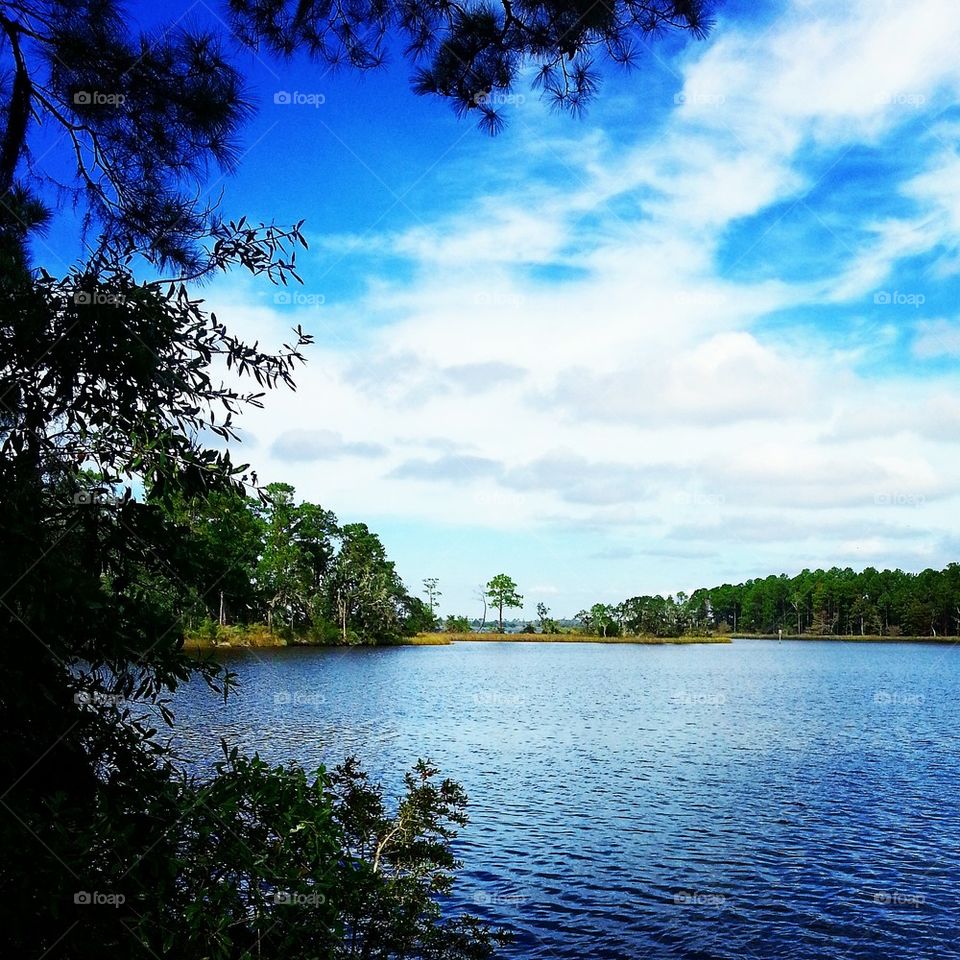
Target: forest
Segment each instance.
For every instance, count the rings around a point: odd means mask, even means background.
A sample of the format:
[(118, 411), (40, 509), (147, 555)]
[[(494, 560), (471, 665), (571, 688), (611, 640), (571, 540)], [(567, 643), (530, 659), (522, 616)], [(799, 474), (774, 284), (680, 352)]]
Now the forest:
[(848, 567), (802, 571), (793, 577), (783, 574), (706, 588), (664, 596), (637, 595), (613, 605), (599, 603), (576, 614), (580, 629), (606, 636), (618, 634), (668, 636), (703, 633), (748, 633), (802, 636), (906, 636), (939, 637), (960, 635), (960, 563), (950, 563), (942, 570), (927, 569), (917, 573), (868, 567), (859, 573)]
[[(191, 630), (217, 637), (217, 627), (265, 625), (270, 634), (301, 642), (343, 644), (385, 644), (428, 631), (468, 632), (487, 623), (450, 614), (443, 622), (434, 612), (440, 592), (436, 578), (425, 581), (428, 602), (408, 592), (380, 538), (363, 523), (340, 524), (333, 512), (311, 502), (296, 502), (294, 487), (285, 483), (270, 483), (255, 498), (233, 490), (188, 497), (172, 491), (148, 496), (147, 501), (175, 531), (190, 576), (176, 593), (180, 606), (175, 612)], [(919, 571), (838, 568), (805, 570), (793, 576), (782, 574), (666, 595), (637, 594), (617, 604), (598, 603), (577, 613), (571, 621), (555, 621), (543, 603), (528, 630), (551, 635), (565, 629), (595, 636), (687, 636), (740, 633), (797, 636), (960, 636), (960, 563), (951, 563), (944, 569)], [(504, 599), (515, 609), (524, 603), (511, 577), (500, 573), (486, 585), (485, 596), (495, 610)], [(78, 496), (93, 503), (110, 498), (94, 486)], [(503, 633), (503, 609), (487, 627)], [(154, 579), (151, 589), (165, 589)]]
[[(279, 637), (318, 643), (389, 643), (432, 627), (433, 617), (424, 601), (408, 593), (379, 537), (363, 523), (340, 524), (334, 513), (310, 502), (295, 503), (295, 489), (287, 483), (270, 483), (255, 498), (233, 489), (189, 497), (173, 491), (147, 497), (148, 504), (175, 531), (189, 575), (179, 584), (177, 612), (189, 632), (202, 629), (211, 639), (217, 636), (217, 626), (262, 624)], [(163, 590), (164, 586), (153, 581), (153, 588)]]

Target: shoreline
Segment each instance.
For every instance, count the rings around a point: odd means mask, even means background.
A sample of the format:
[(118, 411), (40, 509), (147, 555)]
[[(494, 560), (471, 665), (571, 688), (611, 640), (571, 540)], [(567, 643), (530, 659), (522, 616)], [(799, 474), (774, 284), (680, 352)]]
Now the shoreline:
[(774, 634), (754, 634), (739, 633), (730, 635), (733, 639), (786, 641), (801, 642), (817, 642), (822, 641), (833, 642), (874, 643), (919, 643), (942, 644), (960, 644), (960, 637), (954, 636), (900, 636), (878, 635), (817, 635), (805, 634), (797, 635), (793, 634), (781, 636)]
[(947, 645), (960, 644), (960, 638), (953, 636), (940, 637), (860, 635), (789, 635), (782, 638), (775, 634), (729, 634), (710, 636), (684, 636), (664, 637), (642, 636), (619, 636), (607, 637), (578, 634), (554, 634), (438, 633), (420, 634), (383, 645), (321, 643), (308, 640), (289, 640), (279, 635), (272, 635), (263, 630), (253, 630), (248, 635), (238, 632), (229, 640), (217, 642), (208, 637), (194, 636), (184, 638), (184, 650), (191, 652), (230, 650), (313, 648), (337, 650), (369, 646), (387, 647), (426, 646), (449, 646), (460, 643), (560, 643), (616, 644), (649, 646), (715, 644), (730, 644), (735, 640), (753, 640), (802, 642), (889, 643)]
[[(641, 636), (618, 636), (608, 637), (577, 634), (528, 634), (458, 633), (456, 634), (437, 635), (447, 637), (447, 641), (436, 641), (442, 644), (450, 644), (460, 642), (548, 643), (582, 643), (605, 644), (662, 645), (715, 644), (729, 644), (733, 639), (729, 636), (713, 636), (701, 637), (687, 636), (665, 637)], [(420, 642), (419, 637), (413, 638), (413, 645), (429, 644), (428, 635), (420, 635), (426, 638)]]
[(278, 649), (302, 648), (347, 649), (354, 647), (376, 646), (380, 648), (411, 646), (448, 646), (463, 642), (550, 643), (572, 643), (653, 645), (731, 644), (731, 636), (701, 637), (652, 637), (648, 636), (608, 637), (573, 634), (495, 634), (491, 633), (421, 634), (405, 638), (394, 643), (378, 645), (356, 644), (335, 644), (296, 640), (289, 641), (281, 636), (257, 632), (249, 638), (239, 635), (230, 640), (215, 642), (211, 638), (194, 636), (184, 638), (184, 649), (190, 652), (199, 652), (219, 650)]

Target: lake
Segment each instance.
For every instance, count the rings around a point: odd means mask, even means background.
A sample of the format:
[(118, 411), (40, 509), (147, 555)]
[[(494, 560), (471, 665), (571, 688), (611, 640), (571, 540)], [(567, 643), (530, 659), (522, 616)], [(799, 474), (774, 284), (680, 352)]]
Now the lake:
[(435, 647), (237, 651), (228, 661), (243, 677), (242, 693), (225, 706), (194, 685), (179, 693), (176, 702), (182, 748), (202, 767), (217, 755), (219, 736), (272, 760), (329, 765), (355, 752), (368, 770), (393, 788), (418, 757), (428, 757), (468, 789), (471, 820), (457, 844), (464, 866), (457, 894), (462, 907), (513, 929), (517, 940), (503, 955), (515, 958), (692, 958), (960, 958), (960, 783), (957, 722), (960, 715), (960, 648), (914, 644), (738, 640), (729, 645), (664, 646), (477, 642)]

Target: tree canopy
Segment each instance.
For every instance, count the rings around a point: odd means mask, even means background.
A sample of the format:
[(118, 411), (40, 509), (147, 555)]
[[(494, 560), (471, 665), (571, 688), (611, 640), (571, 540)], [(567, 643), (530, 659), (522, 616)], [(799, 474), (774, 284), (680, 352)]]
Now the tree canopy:
[[(599, 86), (599, 62), (635, 63), (642, 38), (673, 28), (702, 37), (710, 24), (704, 0), (622, 0), (589, 4), (576, 0), (502, 0), (497, 4), (463, 4), (449, 0), (366, 0), (345, 5), (315, 0), (230, 0), (225, 5), (222, 31), (187, 29), (180, 20), (149, 34), (134, 30), (129, 14), (114, 0), (18, 0), (0, 3), (0, 53), (8, 69), (0, 75), (0, 96), (7, 105), (0, 151), (1, 228), (20, 237), (44, 225), (50, 200), (76, 203), (96, 249), (105, 244), (197, 278), (218, 269), (220, 256), (243, 243), (224, 229), (215, 205), (204, 202), (198, 186), (211, 170), (231, 171), (238, 163), (238, 133), (255, 104), (243, 76), (231, 60), (230, 51), (237, 43), (284, 58), (304, 54), (328, 68), (343, 65), (362, 71), (380, 67), (392, 48), (411, 65), (413, 91), (450, 100), (458, 114), (476, 113), (482, 127), (495, 134), (504, 124), (503, 107), (522, 72), (533, 66), (533, 85), (556, 106), (580, 112)], [(31, 124), (41, 124), (62, 133), (51, 148), (39, 153), (30, 149)]]
[(497, 574), (486, 584), (486, 596), (498, 611), (499, 630), (502, 634), (504, 627), (504, 608), (520, 608), (523, 604), (523, 597), (519, 594), (517, 585), (513, 579), (506, 574)]
[(858, 573), (849, 567), (804, 571), (792, 577), (782, 574), (730, 584), (695, 589), (691, 594), (633, 596), (617, 604), (596, 604), (576, 617), (587, 631), (600, 635), (621, 634), (665, 636), (714, 632), (737, 632), (812, 636), (841, 635), (914, 636), (929, 637), (960, 636), (960, 564), (952, 563), (940, 571), (929, 569), (916, 573), (868, 567)]

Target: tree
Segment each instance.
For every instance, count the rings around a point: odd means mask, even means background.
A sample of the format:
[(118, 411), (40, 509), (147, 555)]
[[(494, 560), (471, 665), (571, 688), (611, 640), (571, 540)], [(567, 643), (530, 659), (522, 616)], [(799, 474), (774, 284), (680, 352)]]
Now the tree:
[[(703, 37), (709, 26), (704, 0), (621, 0), (585, 8), (572, 0), (552, 0), (545, 4), (502, 3), (470, 11), (414, 0), (332, 7), (296, 0), (229, 0), (230, 38), (208, 31), (189, 31), (175, 24), (147, 38), (132, 35), (120, 5), (112, 0), (31, 0), (0, 3), (0, 29), (9, 71), (0, 90), (7, 100), (6, 122), (0, 147), (0, 198), (19, 224), (43, 220), (34, 191), (62, 186), (89, 211), (105, 238), (137, 250), (151, 260), (178, 265), (192, 274), (211, 269), (197, 239), (217, 230), (216, 211), (199, 203), (190, 187), (212, 163), (228, 171), (238, 160), (233, 136), (252, 108), (240, 74), (223, 53), (224, 39), (237, 40), (255, 50), (290, 57), (300, 49), (329, 68), (344, 64), (363, 71), (383, 64), (388, 42), (396, 41), (415, 67), (414, 92), (449, 99), (459, 115), (475, 112), (482, 127), (494, 134), (504, 124), (501, 107), (521, 71), (535, 65), (534, 84), (553, 103), (578, 114), (598, 88), (597, 58), (628, 66), (635, 62), (637, 40), (671, 27)], [(32, 119), (62, 132), (62, 149), (36, 156), (20, 181)], [(71, 181), (59, 185), (62, 166), (62, 155), (72, 160)]]
[(537, 607), (537, 614), (542, 633), (544, 630), (544, 625), (549, 615), (549, 608), (542, 602), (538, 602)]
[(287, 483), (271, 483), (261, 493), (261, 500), (252, 507), (262, 532), (259, 558), (255, 571), (256, 586), (265, 605), (268, 625), (272, 630), (275, 616), (279, 613), (283, 624), (290, 629), (301, 628), (312, 622), (315, 626), (324, 613), (323, 597), (334, 559), (334, 542), (341, 536), (335, 515), (314, 503), (295, 504), (295, 489)]
[(370, 642), (381, 642), (396, 638), (400, 631), (404, 604), (408, 601), (407, 593), (395, 571), (394, 564), (386, 559), (386, 552), (380, 539), (363, 523), (346, 524), (341, 531), (341, 547), (331, 567), (330, 588), (343, 643), (355, 639)]
[(442, 596), (442, 592), (438, 588), (439, 579), (435, 577), (423, 579), (424, 591), (427, 596), (431, 616), (434, 616), (436, 603), (437, 599)]
[(589, 620), (591, 628), (595, 634), (604, 637), (614, 635), (618, 632), (614, 609), (609, 605), (598, 603), (592, 606), (589, 612)]
[[(181, 804), (203, 799), (205, 787), (188, 787), (147, 717), (172, 723), (167, 696), (191, 675), (226, 693), (234, 677), (213, 661), (192, 659), (182, 651), (183, 632), (197, 601), (197, 543), (159, 504), (163, 498), (242, 492), (241, 472), (225, 454), (203, 450), (195, 439), (208, 430), (229, 436), (232, 413), (259, 399), (215, 382), (204, 367), (215, 356), (270, 387), (288, 381), (301, 344), (274, 357), (235, 339), (180, 288), (135, 281), (124, 264), (97, 263), (62, 280), (16, 270), (8, 259), (0, 281), (0, 498), (5, 506), (0, 519), (0, 625), (6, 641), (0, 649), (0, 772), (7, 815), (0, 819), (0, 847), (19, 851), (20, 862), (0, 871), (0, 896), (17, 915), (4, 924), (6, 943), (23, 956), (48, 952), (67, 929), (37, 911), (36, 904), (72, 904), (81, 876), (158, 905), (143, 911), (151, 942), (162, 951), (163, 932), (172, 926), (194, 931), (196, 952), (211, 951), (221, 914), (203, 926), (160, 879), (176, 858), (160, 862), (145, 856), (164, 829), (177, 822)], [(140, 955), (121, 922), (92, 916), (80, 912), (69, 952), (83, 957), (86, 943)], [(256, 273), (260, 240), (254, 238), (242, 253)], [(149, 503), (132, 497), (132, 476), (151, 492)], [(94, 464), (98, 489), (91, 491), (82, 464)], [(124, 879), (120, 864), (143, 866)], [(178, 830), (171, 833), (187, 852), (191, 846)], [(151, 897), (168, 888), (170, 903)]]
[(297, 511), (294, 502), (294, 487), (284, 483), (272, 483), (265, 488), (263, 503), (259, 512), (264, 531), (263, 549), (256, 572), (257, 582), (266, 602), (268, 626), (272, 629), (275, 613), (280, 612), (285, 623), (290, 627), (305, 614), (310, 595), (310, 573), (306, 557), (295, 537)]
[(504, 623), (503, 612), (505, 608), (521, 608), (523, 604), (523, 597), (517, 593), (517, 584), (507, 574), (497, 574), (486, 584), (485, 595), (498, 611), (499, 632), (504, 633)]
[[(196, 241), (220, 230), (214, 211), (200, 203), (191, 185), (211, 167), (230, 170), (237, 160), (234, 136), (250, 110), (240, 74), (223, 56), (220, 39), (212, 34), (173, 28), (145, 38), (131, 34), (123, 8), (109, 0), (36, 0), (0, 3), (2, 51), (12, 72), (1, 88), (7, 105), (0, 159), (0, 197), (15, 216), (61, 188), (100, 228), (99, 243), (136, 251), (152, 261), (194, 271), (211, 268), (211, 260)], [(57, 149), (26, 164), (31, 121), (59, 130), (62, 140)], [(60, 160), (72, 159), (72, 170)], [(64, 183), (62, 171), (72, 174)]]
[(549, 616), (550, 610), (543, 602), (537, 603), (537, 614), (541, 633), (546, 634), (555, 634), (560, 633), (560, 628), (558, 622)]
[(405, 636), (414, 636), (420, 633), (435, 631), (437, 627), (437, 618), (430, 610), (427, 604), (420, 598), (403, 594), (399, 600), (401, 615), (400, 632)]
[(346, 63), (363, 68), (378, 66), (385, 56), (384, 43), (393, 31), (400, 34), (406, 52), (415, 63), (414, 92), (448, 98), (459, 116), (475, 112), (483, 129), (495, 134), (504, 122), (498, 106), (507, 101), (514, 82), (527, 67), (535, 67), (533, 84), (551, 103), (579, 114), (598, 88), (600, 78), (593, 63), (602, 58), (628, 67), (637, 60), (637, 40), (672, 27), (703, 37), (710, 26), (703, 0), (624, 0), (585, 6), (569, 0), (551, 0), (545, 3), (518, 3), (505, 0), (478, 8), (448, 7), (410, 0), (355, 7), (338, 7), (334, 16), (327, 15), (328, 7), (300, 4), (292, 0), (231, 0), (235, 28), (242, 39), (254, 47), (264, 46), (285, 57), (298, 48), (306, 49), (317, 59), (330, 64)]
[[(276, 283), (297, 279), (295, 249), (306, 244), (300, 229), (230, 220), (198, 200), (207, 170), (229, 170), (237, 159), (233, 141), (250, 104), (216, 34), (163, 28), (148, 38), (132, 34), (122, 8), (111, 0), (1, 0), (0, 5), (0, 98), (0, 393), (0, 630), (0, 781), (5, 787), (0, 846), (18, 860), (0, 872), (5, 942), (17, 956), (47, 956), (62, 940), (56, 908), (71, 903), (81, 875), (96, 889), (147, 892), (119, 921), (102, 910), (80, 911), (70, 955), (352, 956), (358, 942), (364, 955), (486, 956), (490, 941), (479, 927), (444, 925), (434, 902), (412, 894), (444, 892), (443, 812), (459, 815), (456, 796), (420, 773), (394, 822), (386, 820), (362, 783), (348, 775), (333, 784), (347, 792), (339, 805), (295, 769), (288, 775), (235, 755), (202, 782), (187, 778), (138, 711), (173, 722), (166, 698), (192, 676), (226, 694), (234, 678), (213, 661), (191, 659), (182, 650), (184, 628), (198, 601), (191, 529), (164, 509), (165, 498), (244, 493), (256, 475), (200, 442), (211, 434), (234, 440), (233, 418), (270, 389), (287, 384), (311, 339), (300, 330), (275, 354), (239, 340), (185, 285), (238, 266)], [(529, 57), (543, 62), (540, 84), (556, 101), (578, 110), (596, 84), (585, 59), (594, 47), (626, 63), (630, 38), (669, 24), (701, 31), (700, 4), (620, 2), (605, 13), (571, 4), (493, 12), (402, 3), (329, 7), (282, 0), (230, 0), (233, 33), (286, 56), (301, 48), (325, 61), (373, 67), (390, 28), (425, 65), (416, 86), (476, 111), (491, 132), (500, 122), (487, 91), (505, 90)], [(295, 619), (324, 559), (299, 539), (282, 496), (271, 521), (292, 537), (264, 569), (273, 608)], [(88, 260), (60, 279), (32, 263), (29, 248), (55, 204), (67, 204), (82, 225)], [(262, 912), (264, 893), (295, 881), (304, 895), (320, 861), (344, 865), (342, 880), (360, 884), (334, 911)], [(376, 612), (397, 616), (403, 598), (393, 589), (370, 591)], [(256, 385), (246, 393), (218, 381), (220, 365)], [(91, 498), (81, 467), (92, 466), (105, 494)], [(325, 579), (356, 567), (351, 552)], [(350, 935), (330, 944), (330, 919)], [(146, 283), (135, 273), (145, 260), (152, 266)], [(155, 280), (157, 268), (170, 272), (170, 283)], [(151, 502), (133, 496), (142, 484)]]
[[(793, 577), (781, 574), (739, 584), (697, 589), (689, 598), (679, 592), (675, 598), (640, 596), (625, 600), (616, 615), (626, 632), (664, 634), (680, 631), (697, 632), (710, 628), (727, 633), (732, 622), (754, 632), (775, 633), (780, 631), (824, 635), (960, 635), (960, 564), (951, 564), (943, 571), (927, 570), (912, 575), (899, 570), (878, 571), (870, 566), (858, 573), (850, 568), (811, 571), (806, 569)], [(581, 615), (592, 630), (598, 621), (593, 612), (581, 611)]]
[(189, 497), (173, 490), (162, 499), (148, 496), (176, 526), (176, 533), (184, 554), (184, 562), (191, 570), (186, 585), (195, 591), (197, 614), (222, 625), (232, 622), (246, 623), (260, 611), (255, 580), (263, 544), (263, 526), (250, 498), (236, 491), (230, 490)]
[(476, 593), (477, 599), (481, 601), (482, 605), (482, 616), (480, 625), (477, 631), (479, 633), (483, 633), (485, 629), (488, 609), (488, 597), (486, 587), (481, 585), (477, 588)]

